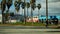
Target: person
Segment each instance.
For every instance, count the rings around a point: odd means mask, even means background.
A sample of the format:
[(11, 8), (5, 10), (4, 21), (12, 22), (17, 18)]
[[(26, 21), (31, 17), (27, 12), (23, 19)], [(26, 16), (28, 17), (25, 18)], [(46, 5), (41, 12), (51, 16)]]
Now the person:
[(42, 20), (42, 24), (44, 22), (43, 18)]
[(46, 20), (46, 27), (48, 27), (48, 20)]

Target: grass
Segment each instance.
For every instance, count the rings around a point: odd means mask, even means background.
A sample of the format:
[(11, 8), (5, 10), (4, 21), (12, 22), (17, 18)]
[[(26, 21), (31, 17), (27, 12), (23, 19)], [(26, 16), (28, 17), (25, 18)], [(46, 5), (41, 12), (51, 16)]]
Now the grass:
[[(39, 22), (40, 23), (36, 22), (26, 22), (24, 25), (24, 22), (17, 22), (15, 23), (9, 23), (9, 25), (17, 25), (28, 26), (45, 26), (46, 24)], [(47, 25), (50, 26), (55, 26), (57, 25), (51, 24)], [(2, 25), (1, 23), (0, 25)], [(4, 25), (4, 24), (3, 23), (3, 25)], [(6, 24), (5, 23), (5, 25), (6, 25)], [(8, 24), (7, 23), (7, 25), (8, 25)]]
[(26, 22), (24, 25), (24, 22), (18, 22), (14, 23), (9, 23), (13, 25), (18, 25), (29, 26), (45, 26), (45, 24), (34, 22)]

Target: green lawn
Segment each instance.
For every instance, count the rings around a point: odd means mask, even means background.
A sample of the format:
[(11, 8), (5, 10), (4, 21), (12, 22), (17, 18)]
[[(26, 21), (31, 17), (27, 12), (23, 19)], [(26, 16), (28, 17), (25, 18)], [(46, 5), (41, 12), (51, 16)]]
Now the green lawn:
[(12, 25), (18, 25), (29, 26), (45, 26), (45, 24), (34, 22), (25, 22), (27, 23), (22, 22), (18, 22), (16, 23), (12, 23)]
[[(14, 23), (9, 23), (9, 25), (17, 25), (28, 26), (45, 26), (47, 24), (42, 23), (38, 22), (40, 23), (36, 22), (25, 22), (27, 23), (21, 22), (18, 22)], [(56, 26), (54, 24), (50, 24), (47, 26)], [(1, 23), (0, 25), (2, 25)], [(4, 24), (3, 23), (3, 25), (4, 25)], [(7, 23), (7, 25), (8, 25), (8, 24)]]

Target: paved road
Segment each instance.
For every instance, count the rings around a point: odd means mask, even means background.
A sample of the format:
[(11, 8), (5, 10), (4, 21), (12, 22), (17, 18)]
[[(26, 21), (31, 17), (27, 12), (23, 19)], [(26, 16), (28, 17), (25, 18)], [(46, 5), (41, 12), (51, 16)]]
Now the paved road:
[(0, 29), (39, 29), (44, 28), (45, 29), (47, 27), (35, 26), (0, 26)]
[(0, 30), (1, 29), (51, 29), (56, 27), (52, 27), (50, 26), (47, 28), (44, 26), (0, 26)]
[(39, 33), (44, 34), (53, 34), (51, 33), (56, 34), (60, 34), (60, 29), (50, 29), (50, 27), (46, 28), (44, 25), (44, 27), (40, 26), (0, 26), (0, 34), (41, 34)]
[[(60, 29), (0, 29), (0, 34), (60, 34), (60, 33)], [(52, 31), (59, 31), (57, 32), (51, 32)], [(49, 32), (47, 32), (48, 30)]]

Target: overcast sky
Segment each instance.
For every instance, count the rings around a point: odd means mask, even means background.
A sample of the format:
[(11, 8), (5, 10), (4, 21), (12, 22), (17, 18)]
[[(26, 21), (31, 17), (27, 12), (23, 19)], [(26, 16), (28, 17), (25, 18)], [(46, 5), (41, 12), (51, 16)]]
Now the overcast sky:
[[(49, 15), (59, 15), (60, 13), (60, 0), (48, 0), (48, 5)], [(40, 3), (42, 7), (41, 7), (40, 11), (40, 15), (45, 15), (46, 9), (46, 0), (36, 0), (36, 4), (39, 4)], [(10, 12), (16, 12), (14, 8), (15, 8), (14, 5), (15, 4), (13, 4), (10, 9)], [(33, 12), (34, 12), (34, 15), (37, 15), (38, 14), (37, 10), (38, 11), (37, 7)], [(22, 14), (22, 8), (19, 9), (21, 10), (17, 13)], [(26, 0), (26, 2), (29, 2), (31, 0)], [(31, 10), (29, 7), (29, 15)], [(1, 0), (0, 1), (1, 3)], [(7, 10), (7, 9), (6, 8), (6, 10)], [(1, 11), (0, 10), (0, 12), (1, 12)]]

